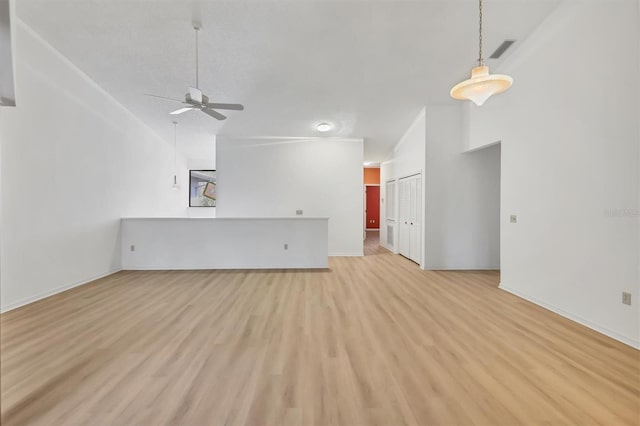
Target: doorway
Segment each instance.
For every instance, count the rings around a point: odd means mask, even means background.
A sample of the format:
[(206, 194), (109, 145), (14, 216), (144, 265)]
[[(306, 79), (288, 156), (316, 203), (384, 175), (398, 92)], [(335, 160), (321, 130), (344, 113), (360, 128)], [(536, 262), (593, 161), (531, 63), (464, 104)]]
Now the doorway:
[(365, 167), (363, 171), (364, 194), (363, 217), (364, 251), (365, 255), (375, 254), (378, 250), (379, 246), (380, 210), (380, 169), (378, 165), (377, 167)]
[(421, 174), (418, 174), (398, 179), (399, 195), (399, 239), (398, 250), (401, 255), (419, 264), (420, 264), (422, 240), (421, 234), (422, 200), (422, 178)]
[(379, 231), (380, 209), (380, 185), (366, 185), (365, 195), (366, 199), (366, 207), (365, 211), (366, 215), (365, 230), (370, 231)]

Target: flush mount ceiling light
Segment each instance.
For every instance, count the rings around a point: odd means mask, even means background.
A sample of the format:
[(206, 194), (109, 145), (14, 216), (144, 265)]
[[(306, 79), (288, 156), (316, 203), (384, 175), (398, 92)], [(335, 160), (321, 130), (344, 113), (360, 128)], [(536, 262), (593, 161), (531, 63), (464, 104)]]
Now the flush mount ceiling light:
[(513, 80), (509, 75), (489, 74), (489, 68), (483, 63), (482, 48), (482, 0), (479, 0), (479, 49), (478, 66), (472, 69), (471, 74), (471, 78), (457, 84), (451, 89), (450, 94), (454, 99), (465, 100), (470, 100), (480, 107), (492, 95), (501, 93), (507, 90), (512, 84)]
[(321, 123), (317, 125), (316, 128), (319, 132), (327, 132), (331, 130), (332, 128), (332, 126), (328, 123)]

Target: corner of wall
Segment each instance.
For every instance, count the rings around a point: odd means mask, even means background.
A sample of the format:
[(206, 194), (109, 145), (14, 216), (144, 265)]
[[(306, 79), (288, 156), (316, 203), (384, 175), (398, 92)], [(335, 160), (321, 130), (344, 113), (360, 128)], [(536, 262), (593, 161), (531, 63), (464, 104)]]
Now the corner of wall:
[(396, 153), (407, 139), (409, 135), (420, 122), (420, 121), (425, 119), (426, 115), (426, 106), (424, 105), (418, 114), (411, 123), (407, 129), (400, 138), (396, 144), (395, 144), (391, 154), (391, 158)]

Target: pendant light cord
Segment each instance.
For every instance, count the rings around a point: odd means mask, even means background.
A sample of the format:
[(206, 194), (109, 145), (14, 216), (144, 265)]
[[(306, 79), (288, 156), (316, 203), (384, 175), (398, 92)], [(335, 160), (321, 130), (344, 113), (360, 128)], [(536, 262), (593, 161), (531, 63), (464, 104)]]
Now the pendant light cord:
[(174, 178), (175, 180), (176, 166), (176, 153), (177, 141), (176, 143), (177, 137), (177, 122), (173, 122), (174, 126)]
[(478, 62), (479, 66), (483, 66), (484, 64), (483, 60), (482, 47), (482, 43), (483, 39), (482, 34), (482, 23), (483, 13), (482, 4), (482, 0), (479, 0), (479, 55)]

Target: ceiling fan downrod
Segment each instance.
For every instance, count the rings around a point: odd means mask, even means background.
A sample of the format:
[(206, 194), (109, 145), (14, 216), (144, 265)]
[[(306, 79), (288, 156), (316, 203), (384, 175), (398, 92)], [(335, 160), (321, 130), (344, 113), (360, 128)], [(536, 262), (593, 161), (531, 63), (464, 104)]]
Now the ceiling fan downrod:
[(199, 30), (201, 29), (201, 25), (197, 23), (194, 23), (195, 36), (195, 40), (196, 62), (196, 82), (195, 86), (198, 90), (199, 88), (199, 63), (198, 36)]

